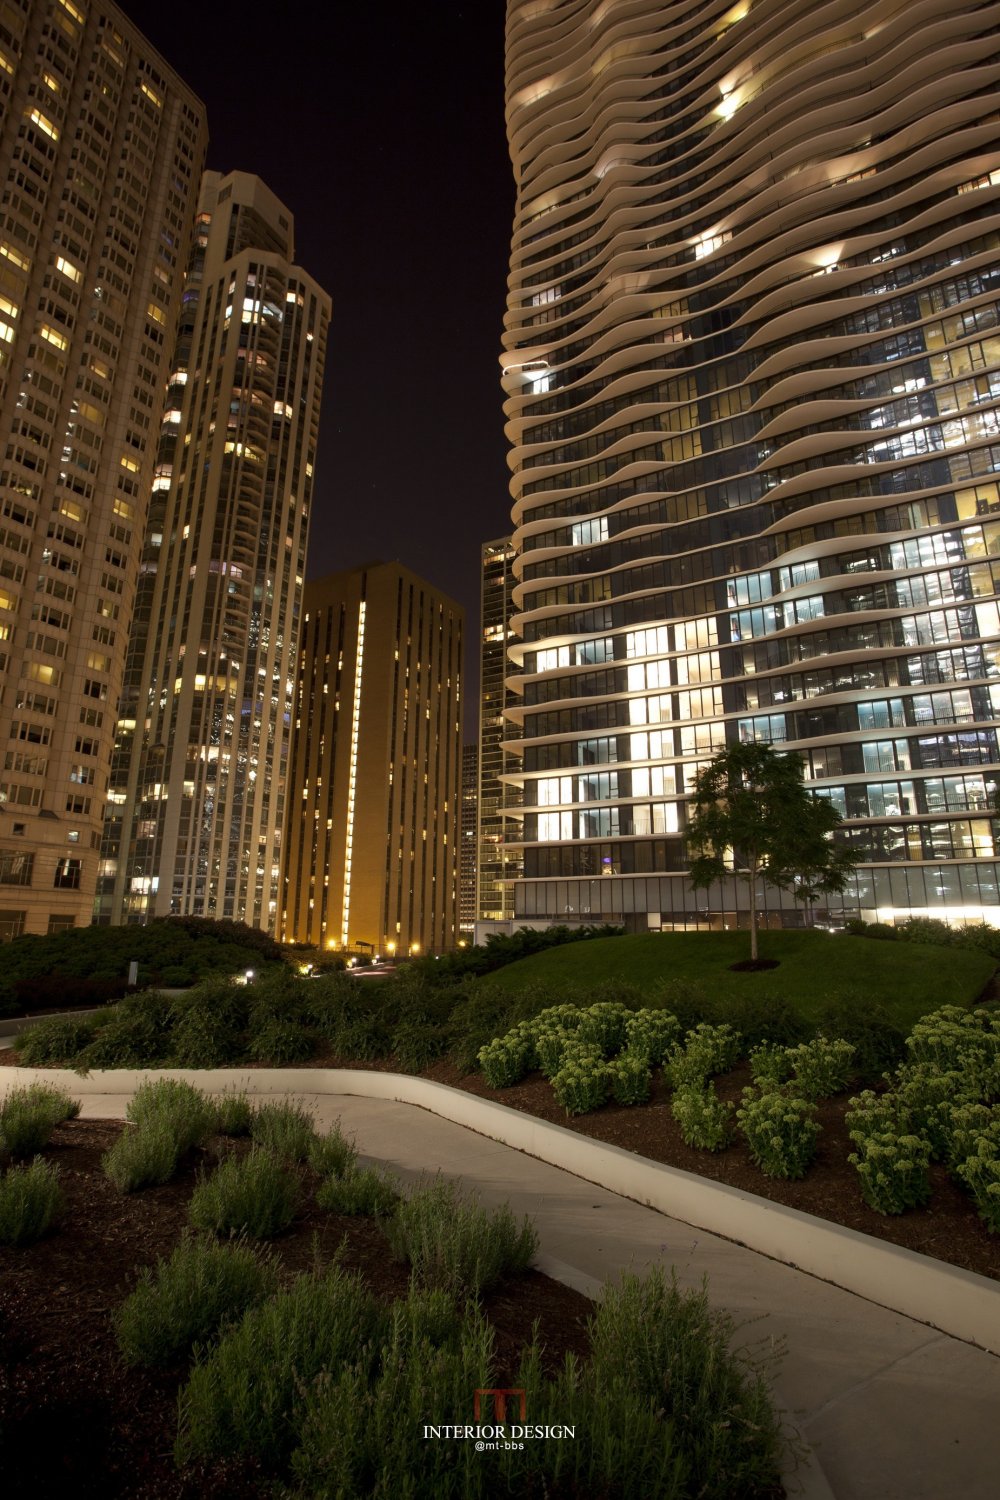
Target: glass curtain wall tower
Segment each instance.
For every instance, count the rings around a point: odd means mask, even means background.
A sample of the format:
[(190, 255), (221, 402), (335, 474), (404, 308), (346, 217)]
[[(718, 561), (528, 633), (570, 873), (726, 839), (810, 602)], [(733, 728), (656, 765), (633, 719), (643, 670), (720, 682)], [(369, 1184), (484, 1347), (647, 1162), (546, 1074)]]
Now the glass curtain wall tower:
[(0, 481), (0, 939), (88, 924), (91, 919), (118, 698), (121, 691), (163, 396), (206, 144), (204, 106), (114, 5), (63, 0), (7, 0), (0, 11), (0, 418), (4, 446)]
[(490, 921), (509, 920), (513, 914), (513, 882), (520, 873), (517, 824), (506, 821), (505, 808), (521, 806), (519, 789), (504, 776), (511, 767), (504, 740), (512, 735), (512, 724), (504, 718), (505, 708), (515, 701), (505, 681), (508, 668), (507, 654), (512, 638), (514, 548), (509, 537), (485, 543), (482, 549), (481, 598), (479, 786), (477, 818), (476, 919)]
[[(685, 881), (685, 802), (696, 770), (725, 744), (762, 740), (802, 754), (812, 791), (834, 802), (862, 859), (840, 909), (887, 920), (917, 912), (957, 920), (995, 918), (1000, 652), (1000, 156), (1000, 7), (953, 0), (826, 1), (509, 0), (507, 16), (508, 128), (518, 193), (503, 366), (511, 453), (518, 641), (513, 649), (524, 788), (524, 879), (517, 888), (517, 915), (561, 917), (576, 910), (641, 927), (693, 923), (705, 914)], [(709, 892), (713, 917), (738, 916), (743, 887)], [(794, 898), (770, 891), (772, 920), (801, 921)]]
[(294, 263), (292, 215), (258, 178), (245, 173), (205, 173), (163, 421), (130, 652), (120, 714), (102, 861), (99, 920), (119, 923), (177, 914), (241, 920), (273, 932), (277, 922), (281, 841), (295, 665), (329, 311), (328, 296)]

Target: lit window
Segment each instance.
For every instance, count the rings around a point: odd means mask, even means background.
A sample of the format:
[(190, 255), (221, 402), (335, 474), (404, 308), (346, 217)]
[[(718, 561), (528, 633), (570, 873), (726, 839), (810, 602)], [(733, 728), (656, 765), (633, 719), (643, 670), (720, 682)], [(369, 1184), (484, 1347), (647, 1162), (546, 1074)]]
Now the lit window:
[(30, 259), (12, 246), (6, 243), (0, 243), (0, 255), (10, 261), (21, 269), (26, 271), (30, 269)]
[(30, 110), (26, 112), (26, 117), (44, 133), (54, 140), (59, 140), (59, 129), (35, 107)]
[(158, 108), (162, 106), (162, 99), (144, 82), (141, 85), (141, 92)]
[(80, 268), (64, 257), (58, 255), (55, 263), (58, 270), (76, 283), (81, 282), (83, 273)]
[(53, 345), (57, 348), (64, 351), (68, 346), (68, 340), (54, 329), (47, 325), (42, 325), (39, 330), (40, 337)]

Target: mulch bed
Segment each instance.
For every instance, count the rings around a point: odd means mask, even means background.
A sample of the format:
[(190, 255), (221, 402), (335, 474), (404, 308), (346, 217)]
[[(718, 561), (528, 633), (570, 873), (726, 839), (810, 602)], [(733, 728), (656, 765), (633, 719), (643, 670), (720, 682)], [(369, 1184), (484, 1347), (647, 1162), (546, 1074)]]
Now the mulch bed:
[[(265, 1493), (265, 1483), (252, 1464), (234, 1463), (196, 1467), (179, 1476), (173, 1464), (177, 1390), (187, 1366), (154, 1373), (128, 1368), (117, 1353), (110, 1314), (134, 1288), (139, 1269), (169, 1255), (187, 1225), (187, 1207), (199, 1165), (212, 1166), (215, 1154), (210, 1146), (170, 1184), (122, 1197), (100, 1171), (100, 1158), (124, 1127), (116, 1122), (78, 1120), (59, 1126), (43, 1156), (59, 1165), (66, 1206), (61, 1228), (33, 1246), (17, 1249), (0, 1246), (0, 1489), (6, 1500), (70, 1496), (120, 1500), (238, 1500)], [(592, 1306), (587, 1298), (531, 1270), (484, 1295), (484, 1309), (495, 1330), (500, 1385), (511, 1385), (520, 1354), (537, 1319), (547, 1366), (554, 1370), (571, 1350), (583, 1358), (589, 1350), (584, 1325)], [(389, 1300), (405, 1294), (409, 1269), (391, 1260), (383, 1235), (373, 1220), (323, 1213), (310, 1199), (288, 1232), (270, 1243), (286, 1278), (329, 1262), (339, 1249), (344, 1267), (358, 1272), (377, 1295)], [(303, 1168), (307, 1187), (320, 1180)]]

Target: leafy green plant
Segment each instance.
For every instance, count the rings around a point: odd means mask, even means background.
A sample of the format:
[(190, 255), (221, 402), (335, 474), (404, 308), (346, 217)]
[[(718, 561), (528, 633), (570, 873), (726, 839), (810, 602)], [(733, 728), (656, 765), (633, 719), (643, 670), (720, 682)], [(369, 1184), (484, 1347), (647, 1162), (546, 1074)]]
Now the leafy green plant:
[(987, 1138), (1000, 1152), (1000, 1107), (976, 1103), (959, 1103), (951, 1108), (945, 1129), (945, 1144), (944, 1157), (952, 1170), (976, 1152), (978, 1139)]
[(991, 1233), (1000, 1233), (1000, 1150), (995, 1139), (984, 1136), (977, 1139), (974, 1151), (955, 1168), (955, 1175), (962, 1181), (972, 1194), (978, 1212)]
[(886, 1132), (867, 1134), (856, 1130), (850, 1136), (859, 1148), (847, 1158), (857, 1168), (863, 1197), (870, 1207), (883, 1214), (897, 1214), (926, 1202), (931, 1190), (929, 1173), (930, 1145), (917, 1135)]
[(943, 1072), (982, 1069), (996, 1063), (1000, 1055), (1000, 1013), (982, 1008), (967, 1010), (950, 1004), (924, 1017), (913, 1026), (905, 1044), (910, 1062), (930, 1064)]
[(529, 1219), (524, 1218), (519, 1225), (508, 1206), (489, 1211), (463, 1195), (455, 1185), (439, 1179), (402, 1202), (386, 1230), (393, 1257), (410, 1263), (415, 1284), (439, 1289), (457, 1296), (477, 1295), (504, 1276), (526, 1270), (538, 1247), (538, 1237)]
[(37, 1083), (11, 1090), (0, 1107), (0, 1149), (15, 1157), (33, 1156), (44, 1148), (57, 1125), (79, 1115), (81, 1103), (72, 1099), (64, 1089)]
[(605, 1001), (591, 1004), (582, 1010), (578, 1033), (581, 1043), (596, 1045), (606, 1058), (621, 1050), (625, 1041), (626, 1027), (631, 1014), (627, 1006), (615, 1001)]
[(20, 1033), (15, 1039), (14, 1045), (20, 1062), (29, 1066), (60, 1066), (74, 1062), (93, 1038), (95, 1028), (105, 1017), (98, 1013), (94, 1015), (47, 1018)]
[(820, 1005), (817, 1016), (817, 1030), (820, 1034), (849, 1042), (855, 1049), (854, 1069), (866, 1081), (876, 1081), (884, 1072), (895, 1067), (904, 1054), (904, 1034), (894, 1022), (883, 1004), (870, 995), (848, 990), (834, 993)]
[(424, 1015), (408, 1017), (397, 1025), (393, 1031), (390, 1046), (404, 1072), (417, 1074), (441, 1056), (447, 1048), (447, 1035), (441, 1023)]
[(854, 1059), (854, 1047), (848, 1042), (819, 1036), (811, 1041), (785, 1050), (786, 1058), (791, 1067), (795, 1091), (806, 1098), (816, 1100), (830, 1097), (843, 1091), (847, 1085)]
[(849, 1099), (844, 1119), (849, 1136), (856, 1132), (864, 1136), (884, 1134), (901, 1134), (912, 1133), (912, 1122), (910, 1112), (898, 1094), (891, 1090), (879, 1094), (869, 1089)]
[(550, 1082), (561, 1067), (567, 1050), (577, 1045), (578, 1031), (565, 1030), (555, 1026), (540, 1032), (536, 1035), (534, 1044), (540, 1070)]
[(119, 1349), (128, 1364), (150, 1366), (169, 1364), (187, 1355), (195, 1344), (207, 1344), (227, 1325), (275, 1293), (278, 1282), (276, 1265), (255, 1249), (241, 1244), (221, 1245), (197, 1239), (186, 1235), (170, 1256), (143, 1270), (135, 1289), (113, 1316), (113, 1324)]
[(147, 1187), (162, 1185), (172, 1178), (177, 1168), (178, 1152), (175, 1136), (168, 1122), (160, 1120), (151, 1123), (142, 1129), (126, 1129), (102, 1157), (102, 1168), (108, 1178), (120, 1192), (127, 1194)]
[(606, 1072), (610, 1083), (612, 1096), (617, 1104), (628, 1106), (646, 1103), (650, 1097), (652, 1080), (650, 1067), (644, 1052), (635, 1053), (625, 1050), (606, 1064)]
[(289, 1457), (307, 1394), (321, 1374), (373, 1357), (372, 1351), (384, 1327), (384, 1318), (374, 1297), (353, 1277), (334, 1265), (323, 1275), (302, 1275), (285, 1291), (247, 1312), (240, 1323), (228, 1330), (212, 1349), (199, 1351), (190, 1378), (180, 1394), (176, 1459), (180, 1465), (202, 1458), (254, 1455), (267, 1467), (274, 1467)]
[(751, 1075), (755, 1084), (775, 1088), (786, 1082), (791, 1075), (793, 1066), (789, 1056), (790, 1048), (769, 1043), (763, 1043), (750, 1051), (749, 1060)]
[(74, 1060), (80, 1071), (156, 1066), (166, 1062), (172, 1049), (171, 1031), (174, 1015), (169, 998), (155, 991), (149, 991), (123, 999), (107, 1013), (93, 1033), (92, 1038)]
[(286, 1066), (305, 1061), (313, 1055), (316, 1047), (315, 1036), (296, 1020), (268, 1016), (262, 1023), (251, 1029), (247, 1048), (249, 1056), (255, 1061), (276, 1066)]
[(376, 1168), (361, 1169), (352, 1167), (340, 1175), (328, 1177), (317, 1190), (316, 1201), (321, 1208), (332, 1213), (373, 1217), (384, 1217), (393, 1213), (400, 1200), (400, 1194), (392, 1179)]
[(634, 1055), (643, 1054), (649, 1066), (654, 1067), (662, 1063), (678, 1040), (681, 1026), (676, 1016), (669, 1011), (643, 1007), (630, 1014), (625, 1024), (625, 1049)]
[(245, 1092), (227, 1092), (217, 1101), (218, 1129), (220, 1134), (231, 1137), (246, 1136), (250, 1134), (254, 1111), (253, 1106)]
[(126, 1108), (126, 1116), (141, 1132), (152, 1126), (162, 1126), (171, 1132), (178, 1158), (210, 1138), (218, 1130), (218, 1110), (214, 1103), (196, 1088), (184, 1080), (160, 1079), (140, 1085)]
[(269, 1102), (258, 1106), (251, 1117), (250, 1134), (255, 1143), (287, 1161), (298, 1162), (305, 1161), (313, 1151), (316, 1141), (314, 1116), (307, 1109), (290, 1102)]
[(920, 1062), (900, 1065), (894, 1080), (896, 1096), (906, 1111), (912, 1131), (929, 1142), (934, 1160), (941, 1160), (946, 1152), (950, 1135), (951, 1112), (955, 1104), (974, 1102), (976, 1095), (972, 1076), (959, 1069), (942, 1071), (936, 1063)]
[(190, 1200), (189, 1215), (195, 1227), (219, 1235), (246, 1235), (255, 1239), (273, 1238), (290, 1225), (302, 1197), (299, 1182), (270, 1151), (256, 1146), (243, 1158), (227, 1157), (211, 1175), (200, 1179)]
[(499, 1089), (510, 1087), (521, 1081), (527, 1072), (531, 1046), (530, 1040), (525, 1035), (518, 1035), (512, 1040), (509, 1032), (505, 1037), (496, 1039), (481, 1049), (478, 1055), (478, 1061), (488, 1087)]
[(733, 1126), (733, 1104), (718, 1100), (714, 1085), (710, 1082), (703, 1084), (695, 1082), (680, 1085), (674, 1092), (671, 1101), (671, 1112), (680, 1129), (683, 1140), (690, 1147), (712, 1151), (722, 1150), (731, 1138)]
[(671, 1084), (675, 1088), (687, 1083), (703, 1083), (707, 1078), (725, 1072), (734, 1065), (740, 1053), (741, 1038), (728, 1024), (714, 1025), (707, 1023), (701, 1023), (686, 1033), (683, 1046), (673, 1048), (666, 1066)]
[(745, 1089), (742, 1096), (743, 1102), (736, 1115), (737, 1122), (745, 1135), (752, 1158), (766, 1176), (796, 1180), (804, 1175), (815, 1154), (820, 1127), (815, 1118), (815, 1106), (811, 1101), (779, 1091), (759, 1093), (754, 1089)]
[(17, 1247), (28, 1245), (40, 1239), (52, 1225), (62, 1207), (62, 1196), (58, 1184), (58, 1168), (39, 1157), (28, 1165), (12, 1166), (0, 1178), (0, 1243)]
[(175, 1067), (210, 1068), (225, 1066), (239, 1059), (243, 1051), (242, 1035), (230, 1023), (226, 1016), (205, 1005), (190, 1005), (178, 1011), (171, 1038), (171, 1062)]
[(355, 1168), (358, 1154), (354, 1139), (345, 1137), (338, 1120), (324, 1136), (314, 1136), (308, 1154), (309, 1164), (323, 1177), (341, 1177)]
[(585, 1044), (574, 1039), (573, 1043), (565, 1049), (560, 1067), (551, 1080), (555, 1099), (565, 1110), (568, 1115), (587, 1113), (599, 1107), (607, 1101), (610, 1088), (610, 1078), (608, 1066), (598, 1046)]

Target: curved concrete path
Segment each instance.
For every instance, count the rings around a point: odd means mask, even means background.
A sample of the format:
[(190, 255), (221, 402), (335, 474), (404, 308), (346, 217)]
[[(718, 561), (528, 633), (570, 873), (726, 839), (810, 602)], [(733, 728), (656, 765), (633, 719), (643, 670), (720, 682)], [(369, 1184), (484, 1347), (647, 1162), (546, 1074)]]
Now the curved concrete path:
[[(711, 1300), (749, 1326), (743, 1339), (782, 1342), (786, 1351), (775, 1381), (776, 1394), (812, 1453), (812, 1460), (788, 1479), (789, 1493), (820, 1500), (997, 1500), (996, 1433), (1000, 1407), (1000, 1358), (722, 1238), (689, 1226), (407, 1103), (300, 1089), (284, 1095), (273, 1070), (231, 1071), (232, 1087), (266, 1090), (271, 1097), (289, 1097), (313, 1109), (320, 1127), (340, 1119), (366, 1159), (384, 1163), (406, 1181), (436, 1170), (474, 1186), (485, 1204), (505, 1203), (534, 1217), (541, 1240), (541, 1268), (589, 1293), (623, 1271), (661, 1263), (675, 1266), (682, 1285), (698, 1286), (707, 1275)], [(131, 1091), (126, 1074), (118, 1073), (105, 1083), (93, 1074), (79, 1091), (85, 1118), (123, 1118)], [(0, 1067), (0, 1096), (25, 1081), (25, 1070)], [(56, 1070), (30, 1070), (32, 1079), (52, 1078), (73, 1090), (74, 1075)], [(205, 1086), (205, 1074), (173, 1072)]]

